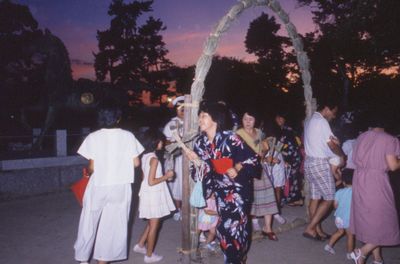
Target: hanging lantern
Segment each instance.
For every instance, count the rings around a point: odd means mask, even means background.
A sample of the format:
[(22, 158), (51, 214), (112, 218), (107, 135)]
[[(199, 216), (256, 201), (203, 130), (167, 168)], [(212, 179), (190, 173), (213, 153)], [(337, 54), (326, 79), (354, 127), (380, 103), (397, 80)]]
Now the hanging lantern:
[(80, 99), (82, 104), (87, 105), (92, 104), (94, 102), (94, 98), (93, 94), (89, 92), (84, 92), (86, 93), (82, 93)]

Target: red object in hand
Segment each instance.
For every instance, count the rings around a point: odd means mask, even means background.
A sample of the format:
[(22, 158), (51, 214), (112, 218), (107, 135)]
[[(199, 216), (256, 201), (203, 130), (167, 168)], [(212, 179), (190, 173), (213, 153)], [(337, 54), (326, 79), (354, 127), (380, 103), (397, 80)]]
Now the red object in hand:
[(76, 198), (79, 204), (82, 206), (84, 193), (89, 180), (88, 173), (86, 168), (84, 168), (83, 171), (83, 177), (79, 180), (71, 185), (71, 187), (70, 187)]
[(227, 170), (233, 167), (233, 160), (229, 158), (222, 158), (213, 160), (211, 160), (212, 163), (215, 171), (220, 174), (225, 174)]
[(283, 192), (285, 197), (288, 197), (290, 192), (290, 184), (289, 179), (286, 179), (284, 187), (284, 192)]

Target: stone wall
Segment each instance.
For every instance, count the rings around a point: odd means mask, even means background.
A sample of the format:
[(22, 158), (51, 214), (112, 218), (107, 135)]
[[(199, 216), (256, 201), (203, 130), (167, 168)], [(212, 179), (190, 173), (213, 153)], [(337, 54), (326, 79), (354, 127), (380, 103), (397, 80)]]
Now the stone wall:
[(13, 199), (48, 193), (68, 190), (69, 186), (74, 182), (78, 180), (82, 177), (82, 169), (88, 163), (85, 159), (79, 156), (69, 156), (65, 157), (57, 157), (30, 159), (8, 160), (0, 161), (0, 201)]

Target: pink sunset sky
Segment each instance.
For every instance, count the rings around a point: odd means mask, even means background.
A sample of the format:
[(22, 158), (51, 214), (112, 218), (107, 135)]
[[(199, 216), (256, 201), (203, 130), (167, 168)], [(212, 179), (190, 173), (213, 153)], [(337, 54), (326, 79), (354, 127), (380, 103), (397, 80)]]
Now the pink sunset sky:
[[(67, 1), (53, 0), (22, 0), (17, 2), (29, 6), (33, 15), (38, 22), (40, 28), (47, 28), (64, 42), (69, 53), (74, 79), (83, 78), (95, 79), (93, 64), (94, 58), (93, 53), (98, 52), (96, 34), (97, 30), (103, 30), (109, 27), (110, 18), (107, 13), (111, 0), (71, 0)], [(195, 64), (202, 51), (204, 43), (208, 35), (217, 23), (237, 1), (233, 0), (154, 0), (152, 16), (160, 18), (168, 28), (162, 34), (166, 46), (169, 51), (168, 58), (178, 66), (187, 66)], [(264, 12), (274, 14), (265, 6), (247, 8), (233, 24), (229, 30), (222, 37), (216, 53), (223, 56), (233, 57), (247, 61), (254, 60), (254, 57), (246, 53), (244, 43), (246, 33), (250, 22)], [(312, 21), (310, 7), (299, 7), (296, 0), (280, 0), (281, 4), (297, 28), (299, 33), (303, 34), (315, 30), (315, 26)], [(282, 28), (280, 34), (285, 35), (286, 31)]]

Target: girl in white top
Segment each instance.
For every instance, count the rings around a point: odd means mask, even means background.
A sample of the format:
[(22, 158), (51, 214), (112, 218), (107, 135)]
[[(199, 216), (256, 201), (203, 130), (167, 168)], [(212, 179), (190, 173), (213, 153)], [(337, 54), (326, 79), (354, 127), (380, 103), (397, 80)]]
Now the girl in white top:
[(143, 141), (145, 149), (144, 155), (142, 157), (143, 180), (141, 186), (139, 194), (139, 218), (144, 218), (149, 220), (138, 242), (133, 249), (134, 252), (145, 254), (144, 259), (144, 263), (151, 263), (160, 261), (163, 257), (154, 253), (155, 243), (157, 239), (157, 235), (161, 217), (168, 215), (175, 210), (175, 207), (168, 188), (166, 181), (171, 179), (174, 175), (172, 170), (167, 171), (163, 176), (162, 171), (161, 164), (157, 157), (156, 152), (162, 150), (163, 146), (163, 134), (156, 130), (150, 130), (145, 133), (146, 137)]

